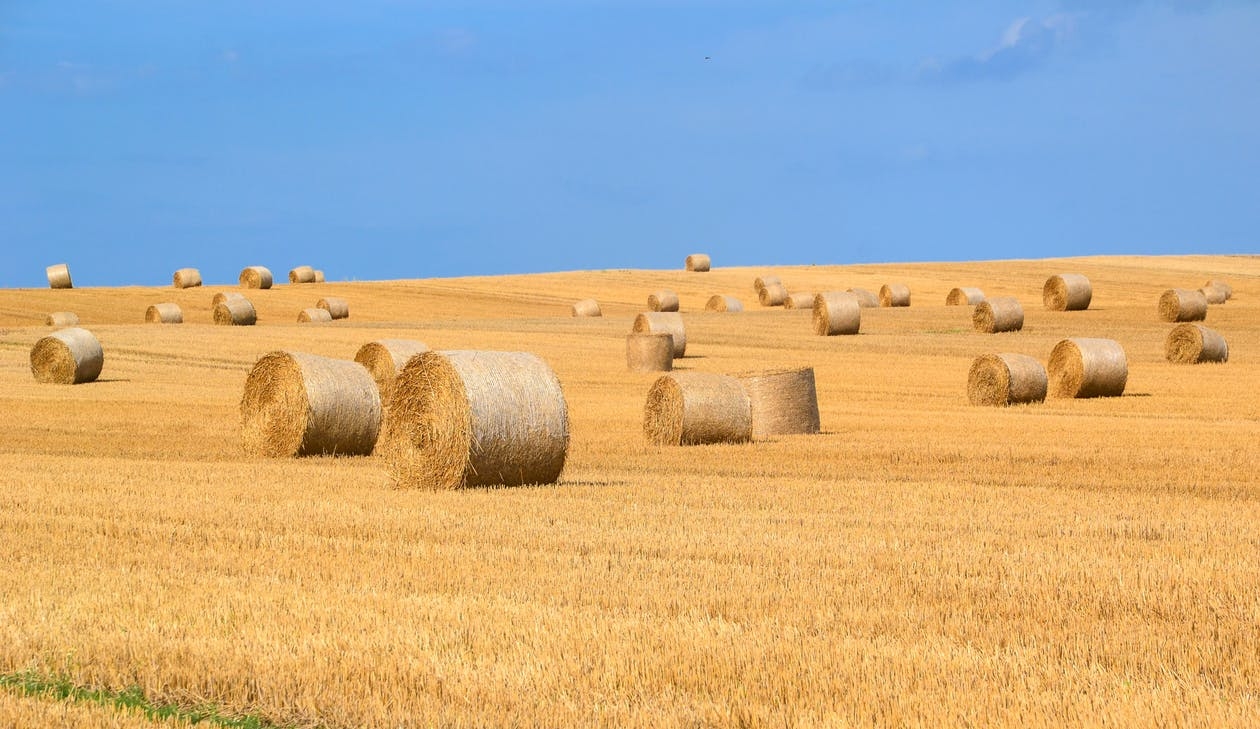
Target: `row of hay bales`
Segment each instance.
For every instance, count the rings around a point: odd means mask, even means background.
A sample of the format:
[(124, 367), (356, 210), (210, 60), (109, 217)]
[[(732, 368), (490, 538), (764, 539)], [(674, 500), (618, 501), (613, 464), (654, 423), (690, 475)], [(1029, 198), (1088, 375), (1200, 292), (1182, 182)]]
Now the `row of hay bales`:
[[(211, 302), (212, 319), (215, 324), (241, 326), (255, 325), (257, 321), (257, 312), (251, 301), (243, 295), (235, 292), (221, 292), (215, 294)], [(315, 307), (303, 309), (297, 317), (297, 322), (329, 322), (349, 317), (349, 306), (345, 300), (337, 297), (325, 297), (318, 300)], [(183, 324), (183, 311), (177, 303), (164, 302), (148, 306), (144, 316), (145, 323), (166, 324)], [(54, 312), (46, 316), (45, 323), (52, 326), (63, 327), (79, 325), (79, 317), (74, 312)]]
[(1211, 279), (1200, 289), (1189, 289), (1171, 288), (1162, 293), (1157, 304), (1157, 311), (1163, 320), (1176, 323), (1185, 322), (1202, 321), (1206, 319), (1210, 306), (1223, 304), (1232, 297), (1232, 287), (1226, 282)]
[(644, 433), (650, 444), (674, 446), (722, 443), (738, 443), (765, 439), (780, 435), (820, 433), (820, 422), (814, 373), (811, 367), (741, 373), (735, 375), (695, 372), (672, 372), (657, 379), (649, 390), (644, 407)]
[[(269, 268), (262, 266), (249, 266), (241, 271), (238, 279), (240, 287), (254, 289), (268, 289), (272, 287), (274, 279)], [(51, 289), (73, 289), (73, 283), (68, 264), (60, 263), (46, 267), (46, 276)], [(204, 285), (202, 276), (198, 268), (186, 267), (175, 271), (172, 278), (173, 287), (177, 289), (185, 289)], [(321, 283), (325, 281), (325, 272), (303, 264), (289, 271), (289, 283)]]

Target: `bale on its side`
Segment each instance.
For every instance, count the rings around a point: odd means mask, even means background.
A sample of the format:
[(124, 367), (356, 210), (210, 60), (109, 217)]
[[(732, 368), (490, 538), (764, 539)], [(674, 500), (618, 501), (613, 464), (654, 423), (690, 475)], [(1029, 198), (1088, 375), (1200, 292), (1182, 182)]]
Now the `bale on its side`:
[(1203, 291), (1199, 290), (1167, 289), (1160, 297), (1158, 303), (1158, 311), (1161, 318), (1169, 322), (1178, 322), (1201, 321), (1205, 319), (1208, 309), (1208, 300)]
[(1231, 294), (1225, 286), (1218, 283), (1214, 285), (1210, 283), (1198, 290), (1203, 294), (1208, 304), (1216, 305), (1225, 303), (1229, 299)]
[(319, 269), (313, 271), (313, 283), (324, 283), (326, 279), (325, 278), (325, 274), (323, 270), (317, 270)]
[(751, 417), (751, 436), (753, 440), (761, 440), (775, 435), (814, 434), (821, 432), (814, 371), (811, 367), (753, 372), (736, 375), (749, 397)]
[(684, 357), (687, 343), (684, 324), (680, 314), (675, 312), (651, 312), (639, 314), (634, 321), (632, 329), (633, 333), (667, 333), (673, 336), (673, 350), (675, 359)]
[(776, 284), (781, 285), (782, 283), (778, 276), (769, 275), (767, 276), (757, 277), (754, 281), (754, 289), (759, 293), (767, 287), (767, 286)]
[(46, 267), (46, 274), (51, 289), (68, 289), (73, 288), (71, 277), (67, 264), (63, 263)]
[(76, 384), (95, 381), (103, 368), (103, 350), (97, 338), (86, 329), (73, 327), (57, 331), (38, 340), (30, 352), (31, 371), (36, 381), (41, 383)]
[(674, 292), (666, 289), (662, 289), (650, 294), (647, 300), (647, 305), (649, 310), (655, 312), (678, 312), (680, 304), (678, 295)]
[(1043, 302), (1046, 309), (1056, 311), (1073, 311), (1084, 310), (1088, 308), (1092, 298), (1092, 287), (1088, 278), (1081, 274), (1065, 273), (1049, 277), (1043, 287)]
[(383, 407), (388, 409), (392, 402), (397, 375), (412, 357), (430, 350), (425, 343), (416, 340), (394, 339), (383, 339), (367, 343), (361, 346), (353, 359), (364, 366), (371, 375), (376, 384)]
[(743, 311), (743, 306), (741, 301), (733, 296), (723, 295), (713, 295), (708, 300), (705, 307), (706, 311), (738, 313)]
[(241, 287), (253, 289), (270, 289), (273, 284), (273, 277), (272, 273), (268, 268), (261, 266), (248, 266), (241, 271), (238, 281)]
[(602, 317), (602, 311), (598, 302), (594, 299), (585, 299), (575, 302), (571, 307), (571, 313), (573, 317)]
[(328, 311), (333, 320), (344, 319), (349, 318), (349, 308), (348, 303), (343, 299), (335, 297), (324, 297), (317, 301), (316, 307)]
[(235, 299), (229, 298), (215, 306), (213, 310), (213, 320), (216, 325), (255, 325), (257, 320), (257, 315), (252, 303), (247, 299), (243, 297)]
[(974, 405), (1004, 406), (1014, 404), (1038, 402), (1044, 401), (1048, 388), (1048, 378), (1046, 370), (1039, 361), (1029, 355), (1004, 353), (982, 355), (974, 360), (969, 371), (967, 390), (969, 401)]
[(446, 490), (459, 487), (555, 483), (558, 479), (566, 461), (569, 442), (569, 419), (565, 398), (559, 381), (549, 364), (533, 354), (517, 352), (431, 351), (412, 357), (399, 374), (387, 426), (385, 455), (396, 486)]
[(990, 333), (1012, 332), (1021, 330), (1024, 323), (1024, 314), (1021, 303), (1013, 297), (993, 297), (980, 302), (975, 308), (972, 316), (974, 328), (979, 332)]
[(198, 269), (194, 268), (182, 268), (175, 271), (173, 275), (173, 284), (175, 288), (180, 289), (202, 286), (202, 278)]
[(752, 436), (752, 416), (749, 396), (738, 379), (727, 375), (693, 372), (675, 372), (659, 378), (650, 389), (645, 403), (644, 430), (648, 442), (657, 445), (692, 445), (748, 442)]
[(911, 293), (909, 287), (903, 284), (884, 284), (881, 288), (879, 294), (879, 299), (881, 307), (909, 307)]
[(626, 360), (628, 370), (636, 372), (667, 372), (672, 370), (674, 355), (672, 334), (664, 333), (631, 333), (626, 336)]
[(860, 288), (849, 288), (846, 292), (854, 295), (858, 300), (860, 308), (878, 308), (880, 305), (879, 297), (874, 293), (868, 290)]
[(228, 300), (242, 300), (247, 299), (243, 294), (236, 292), (218, 292), (213, 295), (211, 302), (211, 308), (212, 310), (220, 304)]
[(327, 323), (333, 321), (333, 317), (328, 310), (320, 308), (304, 308), (299, 313), (297, 319), (298, 323)]
[(79, 317), (74, 312), (54, 312), (47, 315), (45, 319), (45, 324), (50, 326), (65, 327), (70, 327), (77, 326), (80, 322)]
[(1223, 363), (1228, 360), (1228, 346), (1224, 337), (1217, 332), (1202, 325), (1186, 323), (1175, 326), (1166, 339), (1166, 357), (1169, 362), (1183, 364), (1193, 364), (1209, 362)]
[(763, 306), (770, 307), (783, 305), (787, 297), (787, 292), (784, 286), (778, 283), (770, 283), (763, 287), (758, 294), (759, 303)]
[(946, 305), (949, 306), (977, 305), (985, 300), (985, 296), (982, 290), (972, 287), (955, 287), (947, 294)]
[(291, 284), (304, 283), (313, 283), (316, 281), (315, 270), (309, 266), (299, 266), (290, 270), (289, 275), (289, 281)]
[(1223, 293), (1226, 300), (1232, 298), (1232, 287), (1227, 281), (1214, 279), (1206, 282), (1203, 288), (1211, 288), (1220, 289)]
[(816, 294), (812, 292), (799, 292), (790, 294), (784, 299), (783, 306), (786, 309), (807, 309), (812, 308), (814, 300)]
[(856, 297), (844, 292), (825, 292), (817, 295), (814, 300), (812, 321), (815, 334), (822, 336), (845, 335), (857, 334), (860, 329), (860, 306)]
[(710, 255), (699, 253), (693, 254), (687, 256), (685, 262), (685, 270), (696, 272), (706, 272), (710, 271), (711, 265)]
[(182, 312), (178, 304), (168, 302), (149, 306), (146, 311), (145, 316), (146, 323), (172, 324), (183, 323)]
[(1052, 350), (1048, 365), (1050, 396), (1064, 398), (1082, 398), (1119, 396), (1123, 394), (1127, 380), (1127, 359), (1123, 348), (1116, 340), (1097, 338), (1071, 338), (1060, 341)]
[(243, 449), (249, 456), (288, 457), (314, 455), (369, 455), (375, 446), (381, 426), (382, 408), (376, 386), (370, 374), (358, 363), (297, 352), (275, 351), (260, 358), (249, 372), (240, 405)]

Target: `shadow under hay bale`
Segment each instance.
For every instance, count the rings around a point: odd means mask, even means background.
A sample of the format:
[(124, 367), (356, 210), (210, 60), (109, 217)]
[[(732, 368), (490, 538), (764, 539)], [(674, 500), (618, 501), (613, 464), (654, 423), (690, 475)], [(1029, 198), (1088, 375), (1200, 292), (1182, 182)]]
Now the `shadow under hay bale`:
[(183, 289), (202, 286), (202, 278), (198, 269), (194, 268), (182, 268), (175, 271), (173, 275), (173, 286), (178, 289)]
[(63, 327), (70, 327), (77, 326), (80, 322), (79, 317), (73, 312), (51, 312), (45, 318), (45, 324), (50, 326)]
[(645, 403), (644, 430), (648, 442), (658, 445), (694, 445), (749, 442), (752, 436), (751, 402), (739, 379), (726, 375), (692, 372), (673, 372), (658, 379), (650, 389)]
[(35, 380), (40, 383), (61, 384), (77, 384), (95, 381), (99, 376), (103, 366), (103, 349), (97, 339), (89, 330), (73, 327), (55, 332), (38, 340), (30, 352), (30, 367)]
[(1052, 350), (1048, 364), (1049, 394), (1054, 397), (1061, 398), (1115, 397), (1123, 394), (1127, 381), (1127, 358), (1123, 348), (1116, 340), (1097, 338), (1071, 338), (1060, 341)]
[(1207, 314), (1209, 301), (1202, 290), (1168, 289), (1161, 294), (1158, 303), (1158, 311), (1161, 318), (1169, 322), (1187, 322), (1204, 320)]
[(1013, 297), (994, 297), (985, 300), (976, 305), (972, 317), (975, 330), (984, 333), (998, 333), (1020, 331), (1024, 323), (1024, 311), (1019, 301)]
[(679, 296), (671, 290), (662, 289), (649, 295), (647, 302), (648, 310), (654, 312), (678, 312), (680, 305)]
[(881, 286), (879, 294), (880, 307), (910, 307), (911, 293), (909, 287), (903, 284), (885, 284)]
[(238, 280), (240, 286), (245, 288), (254, 289), (270, 289), (273, 284), (273, 276), (271, 271), (267, 267), (261, 266), (248, 266), (241, 271)]
[(602, 311), (598, 302), (594, 299), (583, 299), (572, 304), (571, 309), (571, 315), (574, 317), (602, 317)]
[(814, 292), (799, 292), (790, 294), (786, 297), (783, 303), (784, 309), (792, 310), (803, 309), (811, 309), (816, 295)]
[(878, 295), (868, 290), (860, 288), (849, 288), (846, 292), (854, 295), (857, 299), (861, 308), (877, 308), (881, 305)]
[(844, 292), (825, 292), (816, 295), (813, 305), (812, 322), (814, 334), (822, 336), (851, 335), (859, 333), (861, 317), (860, 306), (856, 297)]
[(324, 297), (317, 301), (316, 308), (322, 309), (328, 311), (332, 319), (336, 320), (349, 318), (350, 312), (348, 304), (345, 300), (337, 297)]
[(1092, 299), (1092, 286), (1088, 278), (1084, 275), (1071, 273), (1065, 273), (1049, 277), (1043, 287), (1043, 304), (1046, 309), (1054, 311), (1078, 311), (1088, 309)]
[(685, 260), (685, 270), (695, 272), (706, 272), (710, 271), (711, 265), (711, 260), (709, 255), (700, 253), (688, 255)]
[(821, 432), (814, 371), (811, 367), (800, 368), (749, 372), (736, 375), (749, 398), (751, 417), (751, 438), (756, 441), (778, 435), (813, 434)]
[(972, 287), (955, 287), (947, 294), (946, 303), (947, 306), (974, 306), (979, 304), (985, 300), (985, 295), (981, 289)]
[(362, 345), (356, 353), (354, 360), (366, 368), (376, 383), (383, 407), (389, 408), (393, 399), (397, 376), (411, 358), (430, 350), (424, 342), (404, 339), (381, 339)]
[(637, 372), (667, 372), (673, 369), (674, 352), (672, 335), (665, 333), (631, 333), (626, 336), (626, 359), (628, 371)]
[(1166, 339), (1165, 348), (1166, 359), (1170, 362), (1178, 364), (1223, 363), (1228, 361), (1229, 353), (1227, 342), (1221, 334), (1202, 325), (1186, 323), (1174, 327)]
[(178, 305), (174, 303), (167, 302), (151, 305), (146, 309), (145, 318), (145, 323), (170, 324), (178, 324), (183, 322), (182, 311)]
[(738, 313), (743, 311), (743, 306), (741, 301), (735, 297), (726, 295), (713, 295), (707, 300), (705, 308), (706, 311), (733, 313)]
[(685, 356), (687, 341), (683, 320), (680, 314), (675, 312), (651, 312), (647, 313), (640, 313), (633, 322), (632, 333), (666, 333), (672, 335), (674, 358), (678, 359)]
[(309, 283), (316, 283), (316, 274), (314, 269), (309, 266), (299, 266), (290, 270), (288, 276), (290, 284)]
[(213, 307), (213, 320), (216, 325), (253, 326), (257, 321), (257, 313), (251, 302), (243, 296), (239, 298), (228, 298)]
[(784, 286), (779, 283), (771, 283), (764, 286), (758, 293), (758, 299), (761, 306), (766, 307), (782, 306), (787, 297), (787, 292)]
[(967, 390), (969, 402), (974, 405), (1002, 406), (1045, 401), (1048, 389), (1048, 377), (1045, 367), (1036, 359), (1028, 355), (1004, 353), (981, 355), (974, 360), (969, 371)]
[(329, 311), (325, 309), (312, 307), (303, 309), (299, 313), (297, 319), (298, 323), (328, 323), (333, 321), (333, 317)]
[(73, 285), (69, 269), (67, 264), (62, 263), (46, 267), (46, 275), (51, 289), (72, 289)]

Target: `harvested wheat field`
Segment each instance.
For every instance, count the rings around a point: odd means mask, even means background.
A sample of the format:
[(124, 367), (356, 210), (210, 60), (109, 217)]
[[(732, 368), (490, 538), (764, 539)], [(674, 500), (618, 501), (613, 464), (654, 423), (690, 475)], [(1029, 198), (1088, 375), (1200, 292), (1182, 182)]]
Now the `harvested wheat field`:
[[(98, 693), (142, 692), (146, 700), (287, 727), (568, 726), (1256, 726), (1260, 712), (1260, 394), (1260, 256), (1191, 256), (933, 264), (718, 268), (706, 273), (631, 270), (416, 281), (316, 283), (251, 291), (257, 326), (214, 327), (206, 288), (89, 288), (0, 290), (0, 661), (0, 715), (33, 725), (165, 726), (110, 704), (58, 702), (19, 690), (22, 681), (62, 682)], [(247, 374), (263, 354), (286, 350), (351, 361), (362, 344), (383, 339), (419, 339), (433, 349), (533, 352), (557, 373), (568, 409), (568, 456), (556, 485), (442, 490), (394, 488), (384, 456), (246, 457), (238, 413)], [(659, 374), (627, 372), (625, 338), (649, 291), (676, 291), (689, 340), (678, 373), (814, 368), (821, 433), (734, 444), (657, 447), (644, 438), (644, 399)], [(968, 402), (968, 371), (977, 356), (999, 352), (1031, 355), (1044, 364), (1059, 340), (1103, 337), (1123, 344), (1129, 372), (1123, 396), (977, 408)], [(755, 307), (719, 317), (703, 311), (708, 298), (773, 273), (800, 290), (834, 291), (902, 282), (922, 304), (863, 310), (860, 335), (816, 337), (809, 310)], [(1151, 312), (1162, 291), (1213, 278), (1229, 282), (1234, 297), (1209, 309), (1205, 324), (1229, 341), (1229, 361), (1187, 367), (1166, 361), (1168, 326)], [(104, 368), (96, 382), (68, 386), (36, 383), (28, 359), (51, 311), (74, 311), (104, 348)], [(1024, 328), (995, 337), (974, 332), (970, 308), (938, 305), (960, 280), (1023, 304)], [(1088, 310), (1051, 311), (1040, 304), (1046, 278), (1067, 270), (1087, 276), (1093, 290)], [(355, 316), (334, 327), (299, 326), (292, 313), (328, 296), (354, 301)], [(139, 314), (157, 297), (181, 306), (183, 326), (147, 327)], [(570, 317), (573, 300), (598, 295), (602, 318)]]

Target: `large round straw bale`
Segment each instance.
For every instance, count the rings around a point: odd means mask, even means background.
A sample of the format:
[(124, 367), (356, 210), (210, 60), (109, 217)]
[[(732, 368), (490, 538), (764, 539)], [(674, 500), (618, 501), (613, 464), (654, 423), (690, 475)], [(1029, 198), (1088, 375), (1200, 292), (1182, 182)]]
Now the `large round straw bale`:
[(46, 267), (46, 274), (51, 289), (68, 289), (73, 288), (71, 277), (67, 264), (62, 263)]
[(649, 295), (647, 302), (648, 310), (655, 312), (678, 312), (680, 304), (678, 295), (674, 292), (666, 289), (662, 289)]
[(706, 311), (738, 313), (743, 311), (743, 306), (741, 301), (735, 297), (726, 295), (713, 295), (708, 300), (705, 307)]
[(173, 284), (175, 288), (180, 289), (202, 286), (202, 278), (198, 269), (194, 268), (182, 268), (175, 271), (173, 275)]
[(1040, 402), (1045, 399), (1048, 387), (1048, 377), (1045, 367), (1034, 357), (1021, 354), (987, 354), (976, 358), (973, 362), (969, 371), (967, 391), (970, 402), (974, 405), (1006, 406), (1012, 404)]
[(909, 307), (911, 294), (909, 287), (903, 284), (885, 284), (881, 286), (879, 294), (879, 299), (881, 307)]
[(799, 292), (790, 294), (784, 299), (783, 306), (786, 309), (807, 309), (812, 308), (814, 300), (816, 294), (812, 292)]
[(644, 429), (647, 440), (656, 445), (691, 445), (748, 442), (752, 436), (752, 417), (750, 400), (740, 380), (727, 375), (693, 372), (674, 372), (658, 378), (649, 391), (645, 406)]
[(1159, 316), (1166, 321), (1175, 322), (1201, 321), (1205, 319), (1208, 308), (1208, 300), (1203, 291), (1199, 290), (1167, 289), (1160, 297), (1158, 303)]
[(754, 281), (754, 289), (759, 293), (768, 286), (776, 284), (781, 285), (782, 283), (778, 276), (769, 275), (767, 276), (757, 277)]
[(1214, 285), (1210, 283), (1199, 290), (1204, 296), (1208, 304), (1216, 305), (1225, 303), (1230, 297), (1230, 292), (1223, 286), (1219, 284)]
[(228, 300), (242, 300), (247, 299), (243, 294), (236, 292), (218, 292), (213, 295), (211, 302), (211, 308), (212, 310), (220, 304)]
[(861, 308), (878, 308), (880, 305), (879, 297), (874, 293), (868, 290), (861, 288), (850, 288), (846, 291), (857, 298)]
[(1206, 282), (1203, 288), (1207, 289), (1211, 288), (1216, 289), (1220, 289), (1223, 293), (1226, 300), (1232, 298), (1232, 287), (1227, 281), (1214, 279)]
[(213, 320), (216, 325), (254, 325), (257, 320), (257, 314), (251, 302), (243, 297), (238, 298), (229, 298), (221, 302), (213, 308)]
[(410, 360), (398, 376), (387, 431), (389, 441), (385, 451), (394, 480), (398, 486), (443, 489), (478, 486), (555, 483), (565, 463), (569, 441), (569, 422), (566, 402), (558, 379), (547, 363), (532, 353), (450, 351), (421, 353)]
[(636, 372), (667, 372), (672, 370), (674, 355), (672, 334), (664, 333), (631, 333), (626, 336), (626, 353), (627, 369)]
[(97, 338), (86, 329), (73, 327), (57, 331), (38, 340), (30, 352), (31, 369), (36, 381), (41, 383), (74, 384), (96, 381), (103, 365), (103, 350)]
[(977, 331), (987, 333), (995, 333), (1019, 331), (1024, 323), (1024, 314), (1022, 306), (1015, 297), (993, 297), (980, 302), (974, 309), (972, 318), (974, 327)]
[(955, 287), (947, 294), (946, 303), (947, 306), (954, 306), (977, 305), (986, 299), (982, 289), (971, 287)]
[(1127, 360), (1123, 347), (1116, 340), (1097, 338), (1072, 338), (1060, 341), (1052, 350), (1048, 364), (1049, 390), (1053, 397), (1080, 398), (1118, 396), (1123, 394), (1127, 380)]
[(813, 327), (815, 334), (823, 336), (858, 334), (860, 328), (860, 306), (856, 297), (844, 292), (823, 292), (815, 297), (813, 305)]
[(684, 324), (681, 315), (675, 312), (652, 312), (639, 314), (634, 321), (632, 331), (636, 333), (666, 333), (672, 335), (674, 356), (675, 360), (684, 357), (686, 348), (686, 336)]
[(368, 370), (377, 386), (383, 407), (388, 408), (392, 402), (397, 375), (413, 356), (429, 351), (429, 347), (422, 341), (399, 339), (383, 339), (363, 344), (353, 358)]
[(1092, 287), (1088, 278), (1080, 274), (1067, 273), (1051, 276), (1045, 283), (1043, 289), (1043, 302), (1046, 309), (1057, 311), (1074, 311), (1087, 309), (1092, 299)]
[(382, 421), (382, 408), (376, 385), (367, 370), (358, 363), (297, 352), (274, 351), (260, 358), (248, 374), (241, 403), (242, 441), (246, 454), (270, 457), (286, 457), (316, 455), (369, 455), (375, 446)]
[(300, 323), (325, 323), (330, 322), (334, 319), (328, 310), (320, 308), (305, 308), (299, 312), (297, 320)]
[(272, 273), (268, 268), (261, 266), (248, 266), (242, 270), (239, 276), (239, 286), (252, 289), (270, 289), (273, 284), (273, 277)]
[(313, 272), (314, 277), (313, 280), (314, 283), (324, 283), (326, 279), (325, 278), (325, 274), (323, 270), (316, 269)]
[(79, 317), (74, 312), (54, 312), (46, 315), (45, 322), (46, 325), (61, 327), (68, 327), (77, 326), (80, 322)]
[(572, 304), (571, 311), (573, 317), (602, 317), (602, 311), (598, 302), (594, 299), (583, 299)]
[(1166, 357), (1169, 362), (1187, 364), (1210, 362), (1224, 363), (1228, 360), (1228, 346), (1224, 337), (1217, 332), (1202, 325), (1186, 323), (1175, 326), (1166, 339)]
[(334, 320), (341, 319), (349, 318), (349, 308), (348, 303), (343, 299), (336, 297), (324, 297), (317, 301), (316, 307), (328, 311)]
[(760, 290), (758, 295), (759, 303), (763, 306), (771, 307), (783, 305), (787, 297), (787, 293), (786, 289), (782, 284), (776, 283), (772, 283), (765, 286)]
[(686, 271), (701, 272), (710, 272), (711, 262), (710, 256), (706, 254), (699, 253), (686, 256), (685, 267)]
[(814, 370), (810, 367), (744, 373), (736, 376), (743, 386), (749, 398), (752, 424), (751, 437), (756, 440), (778, 435), (803, 434), (817, 434), (820, 430), (820, 420), (817, 399)]
[(145, 316), (146, 323), (173, 324), (183, 323), (182, 312), (178, 304), (168, 302), (149, 306), (146, 311)]
[(302, 283), (314, 283), (316, 279), (315, 274), (315, 270), (309, 266), (299, 266), (290, 270), (289, 275), (289, 281), (291, 284)]

